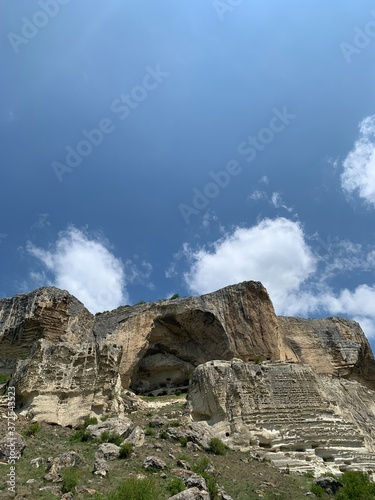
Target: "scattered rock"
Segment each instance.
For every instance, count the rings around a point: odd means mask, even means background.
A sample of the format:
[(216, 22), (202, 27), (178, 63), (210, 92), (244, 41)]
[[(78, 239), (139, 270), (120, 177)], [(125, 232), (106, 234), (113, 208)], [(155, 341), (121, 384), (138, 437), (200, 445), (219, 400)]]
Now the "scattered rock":
[(314, 479), (314, 484), (321, 487), (328, 495), (335, 495), (343, 485), (341, 482), (336, 479), (332, 477), (322, 477), (315, 480)]
[(95, 460), (94, 467), (94, 474), (97, 475), (104, 477), (106, 476), (109, 470), (109, 467), (107, 462), (103, 458), (99, 458)]
[(0, 459), (3, 460), (8, 461), (9, 458), (13, 458), (18, 460), (22, 455), (23, 452), (26, 445), (25, 441), (21, 435), (16, 432), (8, 432), (5, 437), (0, 440)]
[(208, 492), (203, 490), (204, 491), (198, 490), (200, 489), (193, 487), (195, 488), (190, 488), (183, 491), (169, 498), (168, 500), (210, 500), (210, 496)]
[(177, 466), (181, 467), (182, 468), (187, 470), (191, 470), (191, 466), (188, 461), (182, 460), (178, 460), (177, 462)]
[(195, 487), (199, 489), (200, 490), (207, 490), (207, 484), (204, 478), (201, 476), (197, 474), (193, 474), (185, 481), (185, 485), (187, 488), (191, 488)]
[(233, 498), (229, 495), (226, 492), (223, 488), (219, 487), (218, 488), (218, 496), (220, 500), (233, 500)]
[(113, 443), (102, 443), (99, 447), (95, 454), (95, 458), (100, 459), (111, 460), (115, 460), (119, 458), (120, 451), (120, 447), (116, 445)]
[(130, 419), (122, 416), (110, 418), (97, 424), (90, 425), (86, 428), (86, 432), (88, 433), (91, 438), (100, 438), (103, 432), (106, 431), (110, 433), (117, 434), (124, 439), (125, 439), (130, 435), (134, 428), (134, 424)]
[(146, 457), (143, 463), (143, 467), (147, 469), (150, 468), (158, 469), (160, 470), (167, 469), (167, 467), (166, 463), (162, 460), (156, 457), (152, 456), (147, 456), (149, 457)]
[(63, 480), (61, 474), (60, 476), (60, 471), (61, 467), (56, 463), (52, 462), (47, 468), (47, 472), (44, 477), (45, 480), (55, 482), (60, 482)]
[(145, 434), (142, 428), (138, 426), (136, 426), (125, 440), (124, 442), (131, 443), (129, 444), (133, 444), (134, 447), (139, 447), (143, 446), (145, 439)]
[(38, 458), (31, 459), (30, 463), (32, 466), (33, 467), (38, 468), (44, 463), (44, 459), (41, 457), (36, 457)]
[(28, 479), (26, 482), (26, 484), (33, 484), (37, 481), (34, 479)]
[(64, 494), (61, 498), (61, 500), (74, 500), (74, 496), (72, 492), (68, 492)]

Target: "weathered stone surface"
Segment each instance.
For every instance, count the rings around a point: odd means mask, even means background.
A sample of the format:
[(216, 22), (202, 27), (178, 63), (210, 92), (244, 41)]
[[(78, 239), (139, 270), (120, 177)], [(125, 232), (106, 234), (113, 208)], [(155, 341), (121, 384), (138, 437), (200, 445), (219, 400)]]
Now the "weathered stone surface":
[(150, 468), (158, 469), (162, 470), (167, 468), (167, 466), (165, 462), (157, 457), (151, 456), (147, 456), (143, 462), (143, 467), (147, 469)]
[[(336, 473), (351, 468), (373, 469), (375, 465), (375, 442), (374, 435), (375, 421), (375, 393), (355, 381), (337, 380), (316, 375), (309, 366), (285, 362), (245, 363), (239, 360), (231, 361), (213, 361), (199, 366), (192, 376), (189, 397), (192, 418), (200, 423), (209, 433), (214, 433), (228, 445), (238, 449), (247, 450), (254, 446), (267, 451), (266, 457), (279, 467), (288, 467), (306, 471), (329, 470)], [(365, 412), (362, 416), (354, 408), (361, 408)]]
[(17, 410), (33, 420), (76, 426), (87, 416), (108, 413), (120, 414), (130, 399), (121, 397), (122, 390), (130, 387), (137, 392), (147, 394), (173, 393), (176, 389), (187, 389), (190, 373), (201, 363), (214, 358), (231, 359), (234, 355), (246, 360), (259, 355), (263, 359), (283, 356), (277, 319), (265, 288), (258, 282), (246, 282), (199, 297), (120, 307), (114, 311), (93, 316), (85, 308), (83, 304), (66, 292), (53, 287), (47, 287), (0, 301), (0, 366), (3, 373), (7, 371), (14, 373), (10, 383), (16, 387)]
[(47, 461), (48, 463), (46, 470), (46, 474), (44, 477), (46, 480), (54, 482), (62, 482), (62, 477), (60, 473), (61, 468), (66, 467), (74, 467), (79, 465), (82, 461), (78, 454), (73, 451), (68, 451), (70, 452), (65, 452), (59, 455), (55, 458), (49, 457)]
[(123, 346), (123, 353), (120, 369), (123, 387), (129, 386), (137, 392), (150, 394), (171, 393), (178, 387), (187, 387), (190, 374), (197, 365), (211, 359), (229, 359), (236, 357), (246, 360), (258, 356), (264, 359), (279, 359), (283, 354), (279, 334), (279, 328), (272, 304), (265, 288), (259, 282), (246, 282), (224, 288), (216, 292), (198, 297), (144, 304), (133, 307), (123, 307), (111, 312), (97, 316), (94, 327), (96, 337)]
[(335, 495), (343, 485), (341, 482), (336, 479), (332, 477), (322, 477), (315, 480), (314, 479), (314, 484), (318, 485), (319, 486), (329, 495)]
[(199, 490), (198, 488), (194, 487), (185, 490), (171, 497), (169, 497), (169, 500), (209, 500), (210, 496), (208, 492), (203, 490)]
[(0, 460), (16, 459), (17, 460), (20, 458), (26, 445), (25, 441), (22, 436), (18, 433), (13, 431), (14, 432), (8, 432), (0, 441)]
[(131, 444), (136, 447), (140, 447), (143, 446), (145, 439), (145, 434), (143, 430), (143, 429), (138, 426), (136, 426), (131, 433), (124, 441), (125, 442)]
[(108, 432), (117, 434), (124, 439), (128, 437), (134, 429), (134, 425), (132, 421), (128, 418), (124, 416), (109, 418), (105, 421), (90, 425), (86, 427), (86, 433), (92, 438), (100, 438), (103, 432), (107, 431)]
[(185, 480), (185, 485), (187, 488), (191, 488), (195, 487), (199, 489), (200, 490), (207, 490), (207, 485), (205, 479), (201, 476), (197, 474), (193, 474)]
[(93, 473), (102, 477), (105, 477), (107, 474), (109, 470), (109, 468), (108, 464), (105, 459), (101, 458), (97, 458), (95, 461), (94, 465), (94, 469)]
[(98, 459), (111, 460), (115, 460), (119, 458), (120, 451), (120, 447), (116, 445), (113, 443), (102, 443), (98, 448), (97, 452), (95, 453), (95, 457)]
[(325, 374), (358, 380), (375, 390), (375, 362), (370, 346), (359, 325), (354, 321), (342, 318), (308, 319), (289, 317), (278, 317), (280, 327), (284, 343), (292, 352), (291, 358), (299, 362), (310, 365), (317, 374)]

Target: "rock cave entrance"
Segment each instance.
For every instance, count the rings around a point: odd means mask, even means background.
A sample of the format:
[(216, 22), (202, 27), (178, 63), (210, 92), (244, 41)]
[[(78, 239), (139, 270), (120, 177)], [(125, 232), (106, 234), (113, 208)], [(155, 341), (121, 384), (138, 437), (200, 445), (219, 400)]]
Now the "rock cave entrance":
[(178, 391), (187, 392), (190, 377), (195, 367), (204, 362), (215, 359), (231, 359), (231, 352), (227, 336), (221, 322), (210, 312), (199, 310), (191, 310), (186, 312), (158, 316), (154, 321), (148, 339), (148, 347), (141, 353), (141, 357), (133, 370), (130, 387), (137, 394), (156, 396), (174, 394)]

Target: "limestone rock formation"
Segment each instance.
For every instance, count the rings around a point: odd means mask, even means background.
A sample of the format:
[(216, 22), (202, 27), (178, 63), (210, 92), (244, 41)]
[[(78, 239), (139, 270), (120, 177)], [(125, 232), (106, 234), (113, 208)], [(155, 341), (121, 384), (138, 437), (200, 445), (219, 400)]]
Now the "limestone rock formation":
[[(117, 423), (128, 413), (139, 407), (136, 394), (157, 395), (189, 390), (191, 421), (183, 430), (168, 428), (168, 434), (179, 434), (199, 446), (206, 446), (210, 437), (219, 436), (231, 446), (246, 449), (254, 446), (279, 466), (293, 465), (302, 470), (330, 467), (336, 471), (352, 467), (375, 470), (375, 361), (369, 345), (359, 325), (353, 321), (337, 318), (309, 320), (276, 316), (266, 289), (258, 282), (244, 282), (202, 296), (120, 307), (113, 311), (95, 315), (90, 314), (82, 303), (65, 291), (48, 287), (0, 301), (0, 373), (12, 375), (7, 385), (15, 386), (17, 411), (31, 419), (68, 426), (77, 426), (88, 416), (113, 414)], [(143, 442), (144, 434), (132, 424), (123, 437), (138, 446)], [(7, 387), (3, 386), (0, 401), (0, 411), (4, 408)], [(105, 474), (106, 467), (98, 458), (97, 474)]]
[(278, 323), (270, 300), (264, 287), (258, 282), (245, 282), (204, 296), (122, 307), (110, 312), (94, 316), (87, 311), (82, 303), (65, 291), (52, 287), (41, 288), (31, 293), (0, 300), (0, 371), (13, 373), (11, 384), (16, 387), (17, 408), (30, 418), (65, 425), (77, 425), (88, 414), (118, 413), (124, 408), (120, 391), (129, 387), (141, 394), (156, 394), (174, 392), (176, 388), (187, 389), (190, 376), (196, 366), (210, 359), (230, 359), (234, 356), (249, 359), (257, 355), (264, 359), (278, 359), (282, 354)]
[(246, 450), (256, 447), (268, 452), (266, 457), (276, 464), (307, 471), (329, 468), (333, 472), (341, 472), (349, 468), (358, 468), (373, 471), (375, 466), (375, 408), (375, 393), (357, 382), (316, 375), (309, 365), (284, 362), (245, 363), (240, 360), (226, 361), (213, 361), (200, 365), (193, 374), (189, 391), (189, 400), (192, 419), (219, 437), (231, 447)]
[(370, 346), (359, 325), (354, 321), (342, 318), (308, 319), (289, 317), (277, 317), (281, 330), (284, 344), (289, 347), (293, 354), (293, 358), (302, 363), (309, 364), (316, 373), (338, 376), (358, 380), (375, 390), (375, 367), (374, 358)]

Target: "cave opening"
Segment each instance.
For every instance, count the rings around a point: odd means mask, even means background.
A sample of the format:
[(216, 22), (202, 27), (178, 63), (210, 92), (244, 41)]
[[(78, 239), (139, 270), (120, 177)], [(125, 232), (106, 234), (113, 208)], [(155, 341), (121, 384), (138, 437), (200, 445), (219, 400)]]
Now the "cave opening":
[(130, 388), (137, 394), (152, 396), (170, 395), (187, 392), (190, 378), (196, 366), (212, 359), (231, 359), (228, 339), (223, 327), (219, 320), (210, 312), (199, 310), (190, 310), (181, 313), (161, 315), (154, 320), (148, 339), (148, 345), (142, 353), (132, 373)]

